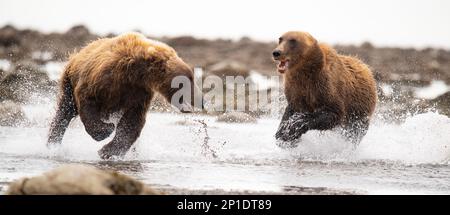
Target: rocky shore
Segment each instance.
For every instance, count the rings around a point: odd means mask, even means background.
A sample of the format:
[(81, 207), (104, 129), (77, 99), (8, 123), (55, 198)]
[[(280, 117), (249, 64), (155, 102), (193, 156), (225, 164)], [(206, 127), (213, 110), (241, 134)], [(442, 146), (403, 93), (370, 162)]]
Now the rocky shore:
[[(403, 114), (407, 112), (422, 112), (429, 109), (436, 109), (446, 115), (450, 115), (450, 50), (427, 48), (423, 49), (384, 47), (376, 47), (367, 42), (360, 45), (337, 45), (333, 46), (341, 53), (359, 57), (371, 67), (378, 83), (379, 93), (379, 113), (388, 110), (391, 115)], [(111, 37), (115, 34), (101, 35), (94, 34), (84, 26), (75, 26), (63, 33), (44, 33), (31, 29), (19, 29), (8, 25), (0, 28), (0, 111), (11, 110), (11, 104), (20, 105), (35, 102), (34, 98), (45, 95), (51, 98), (56, 98), (58, 76), (69, 54), (83, 47), (87, 43), (100, 37)], [(163, 41), (175, 48), (181, 57), (192, 66), (202, 68), (206, 73), (220, 76), (227, 75), (237, 75), (248, 76), (253, 72), (263, 75), (270, 76), (277, 75), (270, 53), (276, 44), (256, 41), (246, 37), (236, 40), (219, 39), (213, 40), (195, 38), (190, 36), (168, 37), (157, 38), (147, 35), (148, 37)], [(153, 111), (170, 111), (170, 106), (157, 99), (151, 109)], [(417, 91), (431, 86), (430, 93), (422, 95)], [(436, 94), (432, 88), (437, 82), (440, 87)], [(260, 116), (265, 112), (249, 113), (253, 116)], [(2, 124), (13, 124), (8, 120), (1, 119)], [(228, 97), (225, 103), (234, 100)], [(14, 114), (21, 114), (16, 111)]]

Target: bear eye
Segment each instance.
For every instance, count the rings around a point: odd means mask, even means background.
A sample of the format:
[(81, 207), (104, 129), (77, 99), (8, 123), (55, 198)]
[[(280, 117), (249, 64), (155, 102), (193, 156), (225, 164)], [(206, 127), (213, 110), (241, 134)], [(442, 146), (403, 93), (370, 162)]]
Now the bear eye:
[(280, 36), (278, 43), (280, 44), (283, 40), (282, 36), (281, 38)]
[(291, 45), (295, 45), (296, 44), (296, 40), (294, 39), (290, 39), (289, 42)]

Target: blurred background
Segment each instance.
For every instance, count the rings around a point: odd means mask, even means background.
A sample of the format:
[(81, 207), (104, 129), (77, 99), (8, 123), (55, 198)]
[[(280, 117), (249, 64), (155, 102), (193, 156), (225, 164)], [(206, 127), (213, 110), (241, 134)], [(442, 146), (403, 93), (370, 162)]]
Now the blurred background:
[(11, 24), (21, 28), (33, 28), (47, 33), (56, 31), (63, 32), (77, 24), (83, 24), (95, 33), (106, 34), (111, 32), (118, 33), (137, 29), (145, 33), (157, 36), (170, 36), (189, 35), (197, 37), (212, 39), (218, 38), (233, 39), (239, 39), (244, 36), (263, 41), (275, 41), (280, 34), (288, 30), (304, 30), (310, 32), (320, 40), (331, 43), (359, 44), (365, 41), (369, 41), (376, 45), (387, 46), (418, 47), (434, 46), (438, 48), (443, 47), (450, 48), (450, 40), (449, 15), (450, 2), (443, 0), (405, 0), (391, 1), (387, 0), (371, 1), (345, 0), (340, 1), (324, 0), (310, 1), (298, 0), (261, 1), (223, 0), (214, 1), (202, 0), (192, 0), (188, 1), (174, 0), (155, 1), (129, 0), (42, 0), (38, 1), (20, 0), (1, 0), (0, 7), (0, 25)]
[[(58, 79), (68, 55), (79, 49), (87, 43), (100, 37), (111, 37), (124, 32), (139, 31), (151, 38), (163, 41), (174, 47), (182, 58), (192, 66), (202, 68), (204, 74), (249, 76), (256, 82), (268, 82), (264, 77), (278, 75), (270, 55), (280, 34), (289, 30), (308, 31), (320, 41), (331, 44), (341, 53), (359, 57), (371, 67), (378, 82), (380, 103), (379, 112), (386, 108), (389, 117), (403, 115), (407, 112), (420, 112), (432, 108), (448, 115), (450, 111), (450, 17), (450, 2), (443, 0), (422, 1), (418, 0), (406, 1), (360, 1), (354, 0), (332, 1), (240, 1), (236, 0), (218, 1), (195, 0), (189, 1), (173, 0), (157, 1), (79, 0), (75, 1), (49, 0), (32, 1), (20, 0), (0, 0), (0, 100), (18, 104), (35, 102), (44, 95), (54, 99)], [(267, 88), (271, 87), (270, 83), (265, 83)]]
[[(196, 189), (223, 189), (228, 191), (211, 191), (218, 194), (228, 193), (232, 190), (268, 191), (286, 194), (343, 194), (365, 192), (376, 194), (450, 194), (450, 41), (450, 0), (385, 0), (369, 1), (347, 0), (291, 0), (213, 0), (158, 0), (0, 0), (0, 193), (4, 192), (8, 183), (21, 177), (35, 175), (66, 163), (83, 163), (128, 174), (156, 188), (176, 189), (168, 194), (184, 194)], [(269, 104), (254, 111), (200, 114), (173, 114), (174, 109), (159, 97), (154, 100), (149, 114), (144, 129), (134, 147), (124, 160), (108, 162), (100, 161), (96, 151), (113, 137), (97, 143), (87, 134), (79, 118), (72, 121), (61, 146), (50, 150), (46, 146), (49, 124), (55, 112), (59, 78), (68, 56), (99, 37), (111, 37), (129, 31), (140, 31), (148, 37), (162, 41), (173, 47), (184, 60), (203, 75), (233, 76), (241, 75), (265, 88), (254, 90), (247, 89), (245, 96), (265, 90), (271, 93), (283, 90), (268, 77), (279, 78), (271, 54), (280, 35), (289, 30), (308, 31), (320, 41), (332, 45), (340, 53), (358, 57), (370, 66), (376, 79), (379, 99), (368, 133), (356, 148), (335, 131), (311, 131), (303, 136), (298, 147), (294, 149), (283, 149), (277, 146), (274, 136), (286, 103), (283, 93)], [(232, 97), (225, 97), (225, 105), (236, 101), (240, 94), (224, 84), (225, 92), (233, 91)], [(245, 105), (259, 103), (249, 98)], [(268, 111), (272, 105), (276, 111)]]

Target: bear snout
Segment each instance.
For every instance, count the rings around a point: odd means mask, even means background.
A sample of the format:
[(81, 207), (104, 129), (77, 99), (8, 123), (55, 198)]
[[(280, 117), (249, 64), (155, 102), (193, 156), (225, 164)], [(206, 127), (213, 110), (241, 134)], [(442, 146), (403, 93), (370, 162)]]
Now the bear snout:
[(274, 59), (278, 59), (281, 55), (281, 51), (279, 50), (275, 50), (272, 52), (272, 56), (273, 54)]

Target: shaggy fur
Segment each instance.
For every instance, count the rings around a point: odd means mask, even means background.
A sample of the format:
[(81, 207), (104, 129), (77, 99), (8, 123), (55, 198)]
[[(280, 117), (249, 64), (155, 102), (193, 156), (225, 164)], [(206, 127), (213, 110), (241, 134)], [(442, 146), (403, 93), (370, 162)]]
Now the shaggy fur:
[(376, 90), (376, 84), (370, 69), (358, 59), (352, 57), (340, 55), (332, 48), (324, 44), (320, 44), (310, 34), (303, 32), (287, 32), (280, 39), (278, 47), (274, 51), (274, 60), (279, 61), (278, 70), (284, 77), (285, 94), (287, 98), (288, 104), (276, 135), (277, 139), (290, 142), (299, 138), (306, 132), (313, 129), (320, 130), (329, 130), (341, 124), (344, 128), (345, 134), (355, 143), (359, 142), (366, 133), (370, 118), (374, 111), (377, 99)]
[[(97, 141), (105, 140), (116, 128), (115, 138), (98, 152), (102, 158), (108, 158), (112, 156), (123, 156), (138, 137), (145, 123), (145, 116), (155, 92), (160, 92), (170, 103), (172, 95), (178, 90), (170, 87), (172, 79), (177, 76), (186, 76), (191, 82), (194, 89), (192, 69), (178, 57), (174, 49), (163, 43), (147, 39), (142, 34), (128, 33), (117, 37), (100, 39), (91, 43), (75, 54), (71, 56), (62, 76), (61, 81), (61, 89), (57, 113), (51, 125), (48, 143), (60, 143), (66, 129), (72, 119), (79, 114), (88, 134)], [(114, 123), (106, 123), (101, 120), (106, 119), (114, 112), (122, 112), (123, 114), (115, 129)]]

